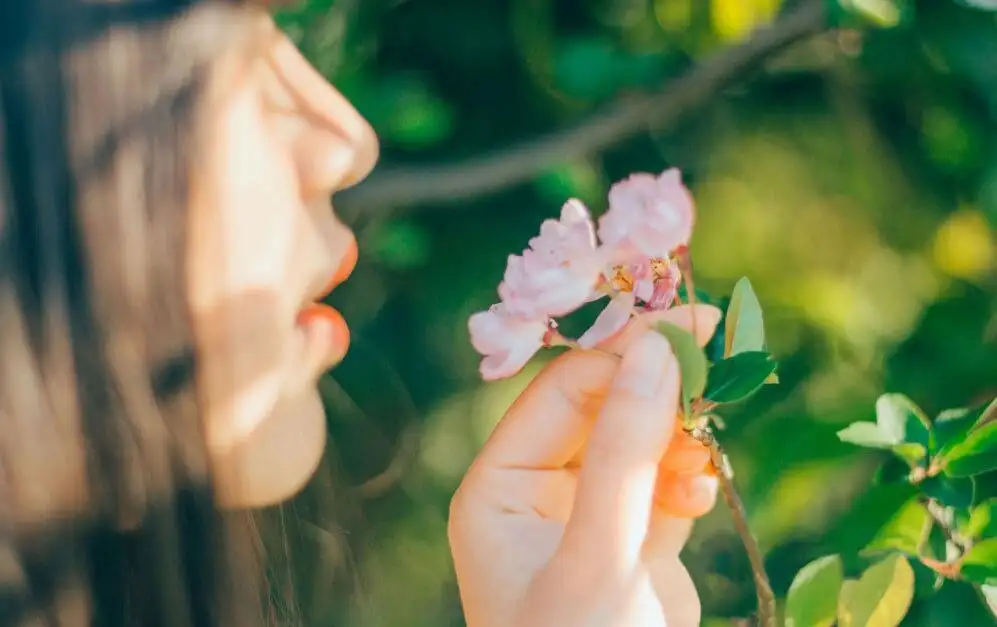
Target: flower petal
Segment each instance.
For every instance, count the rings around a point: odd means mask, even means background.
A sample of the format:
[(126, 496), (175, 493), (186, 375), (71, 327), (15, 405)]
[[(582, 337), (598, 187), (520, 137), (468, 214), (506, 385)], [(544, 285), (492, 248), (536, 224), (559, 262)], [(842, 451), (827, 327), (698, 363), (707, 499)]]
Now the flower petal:
[(629, 320), (633, 311), (634, 297), (633, 293), (623, 293), (612, 299), (606, 307), (599, 315), (593, 324), (578, 340), (578, 344), (584, 348), (591, 348), (604, 341), (623, 328)]

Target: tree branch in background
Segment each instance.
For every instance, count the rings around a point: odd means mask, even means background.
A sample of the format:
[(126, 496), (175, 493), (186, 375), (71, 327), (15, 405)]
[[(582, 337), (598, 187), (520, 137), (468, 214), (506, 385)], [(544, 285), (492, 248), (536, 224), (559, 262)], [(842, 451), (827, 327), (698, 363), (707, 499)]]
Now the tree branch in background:
[(771, 25), (760, 28), (744, 43), (727, 49), (704, 61), (657, 92), (628, 97), (574, 126), (479, 157), (448, 164), (387, 168), (372, 175), (366, 182), (337, 196), (337, 207), (353, 214), (385, 209), (397, 209), (432, 203), (451, 203), (498, 191), (529, 179), (553, 164), (602, 150), (651, 126), (659, 128), (675, 125), (684, 115), (697, 109), (726, 87), (745, 78), (746, 73), (757, 68), (767, 59), (794, 43), (825, 30), (828, 26), (825, 0), (804, 0), (794, 9)]

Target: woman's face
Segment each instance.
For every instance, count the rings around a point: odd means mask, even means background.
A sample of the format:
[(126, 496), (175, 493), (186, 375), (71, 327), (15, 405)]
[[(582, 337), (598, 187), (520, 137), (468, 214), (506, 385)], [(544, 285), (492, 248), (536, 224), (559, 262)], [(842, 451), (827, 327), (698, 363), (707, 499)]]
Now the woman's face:
[(336, 310), (314, 304), (351, 273), (358, 253), (353, 233), (338, 220), (329, 201), (332, 194), (365, 178), (377, 159), (377, 137), (364, 119), (299, 53), (267, 18), (261, 27), (264, 49), (249, 56), (241, 50), (220, 61), (207, 97), (206, 149), (195, 161), (189, 268), (194, 329), (200, 361), (197, 385), (205, 417), (207, 443), (219, 498), (228, 507), (252, 507), (272, 504), (288, 498), (303, 487), (319, 463), (325, 447), (325, 414), (315, 385), (320, 374), (343, 358), (349, 346), (349, 330)]

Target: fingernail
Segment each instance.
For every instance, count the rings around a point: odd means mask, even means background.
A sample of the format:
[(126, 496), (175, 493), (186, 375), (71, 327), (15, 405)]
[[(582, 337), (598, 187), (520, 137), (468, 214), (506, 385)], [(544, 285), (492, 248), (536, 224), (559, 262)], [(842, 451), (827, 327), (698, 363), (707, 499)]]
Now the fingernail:
[(656, 332), (644, 332), (629, 348), (624, 355), (615, 382), (617, 388), (639, 397), (652, 398), (660, 392), (667, 377), (674, 365), (675, 360), (667, 340)]

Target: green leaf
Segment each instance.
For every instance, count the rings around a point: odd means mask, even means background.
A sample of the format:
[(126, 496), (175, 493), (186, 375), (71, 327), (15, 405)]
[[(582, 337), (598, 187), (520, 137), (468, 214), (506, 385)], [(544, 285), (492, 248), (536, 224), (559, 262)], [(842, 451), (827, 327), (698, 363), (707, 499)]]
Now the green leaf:
[(997, 617), (997, 585), (982, 585), (980, 588), (980, 593), (989, 612), (995, 617)]
[(910, 465), (904, 460), (898, 457), (890, 457), (878, 468), (873, 478), (873, 482), (880, 485), (885, 484), (899, 483), (901, 482), (906, 483), (910, 477), (911, 471)]
[(775, 370), (777, 363), (765, 352), (753, 351), (741, 353), (713, 364), (709, 370), (705, 398), (719, 404), (736, 402), (748, 397), (763, 386), (768, 378)]
[(657, 331), (663, 335), (669, 342), (678, 362), (680, 371), (684, 406), (687, 418), (690, 414), (691, 401), (701, 396), (706, 386), (708, 362), (704, 353), (691, 333), (682, 328), (667, 322), (659, 322), (656, 326)]
[(930, 441), (930, 433), (926, 416), (907, 398), (898, 394), (886, 394), (877, 399), (876, 407), (876, 423), (856, 422), (837, 433), (840, 440), (868, 448), (889, 449), (913, 466), (919, 463), (925, 458)]
[(898, 551), (913, 556), (918, 555), (918, 546), (921, 540), (921, 536), (929, 515), (925, 507), (916, 499), (911, 499), (896, 510), (895, 514), (878, 530), (875, 537), (859, 552), (864, 555), (886, 552)]
[(960, 527), (960, 533), (964, 536), (972, 540), (997, 538), (997, 499), (990, 499), (973, 508), (970, 514), (968, 521)]
[(975, 482), (972, 478), (962, 477), (947, 477), (940, 475), (927, 478), (919, 484), (920, 490), (926, 495), (933, 498), (946, 507), (967, 508), (971, 506), (974, 500), (975, 492)]
[(786, 627), (831, 627), (835, 622), (838, 598), (843, 582), (843, 565), (839, 555), (829, 555), (810, 562), (797, 573), (789, 589), (786, 604)]
[(960, 442), (976, 423), (982, 412), (982, 408), (958, 408), (943, 411), (937, 416), (932, 425), (932, 432), (933, 436), (932, 449), (933, 454), (943, 455)]
[(873, 486), (866, 492), (857, 496), (851, 503), (851, 507), (844, 512), (829, 538), (829, 543), (842, 553), (857, 553), (880, 535), (884, 527), (897, 517), (899, 511), (916, 502), (918, 495), (916, 488), (907, 482)]
[(962, 557), (960, 573), (965, 579), (976, 584), (997, 585), (997, 539), (989, 539), (977, 543)]
[(906, 558), (898, 553), (889, 556), (867, 569), (858, 580), (847, 580), (842, 587), (838, 609), (838, 623), (840, 627), (895, 627), (900, 624), (907, 612), (913, 599), (914, 587), (914, 572)]
[(913, 14), (911, 3), (905, 0), (830, 0), (830, 6), (829, 19), (834, 27), (851, 27), (858, 28), (871, 26), (878, 28), (893, 28), (909, 22)]
[(837, 436), (841, 441), (850, 443), (867, 448), (885, 449), (888, 450), (893, 448), (897, 443), (886, 434), (884, 434), (876, 423), (864, 421), (858, 421), (837, 432)]
[[(696, 302), (698, 304), (706, 304), (715, 306), (722, 309), (723, 301), (730, 300), (726, 298), (714, 297), (702, 289), (696, 288), (694, 291)], [(677, 287), (677, 293), (680, 300), (684, 303), (690, 303), (687, 283), (683, 282)]]
[(997, 11), (997, 2), (994, 0), (957, 0), (960, 4), (977, 10), (986, 11)]
[(946, 457), (953, 448), (959, 445), (974, 428), (982, 422), (989, 422), (991, 416), (997, 409), (997, 398), (988, 404), (982, 404), (974, 407), (949, 409), (942, 412), (937, 416), (932, 426), (934, 453), (941, 457)]
[(725, 356), (730, 357), (743, 352), (763, 351), (765, 347), (765, 336), (763, 316), (761, 306), (749, 280), (745, 277), (738, 281), (734, 288), (726, 314), (725, 331)]
[(930, 422), (921, 410), (906, 396), (899, 394), (884, 394), (877, 399), (876, 406), (877, 423), (884, 432), (893, 435), (899, 442), (920, 445), (926, 454), (930, 444)]
[(993, 421), (970, 431), (963, 440), (950, 447), (947, 453), (941, 455), (945, 471), (949, 476), (960, 477), (976, 475), (997, 469), (997, 421)]

